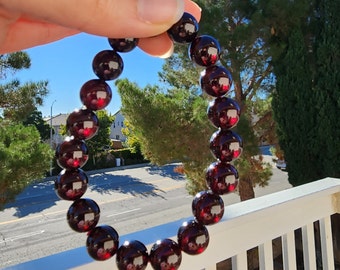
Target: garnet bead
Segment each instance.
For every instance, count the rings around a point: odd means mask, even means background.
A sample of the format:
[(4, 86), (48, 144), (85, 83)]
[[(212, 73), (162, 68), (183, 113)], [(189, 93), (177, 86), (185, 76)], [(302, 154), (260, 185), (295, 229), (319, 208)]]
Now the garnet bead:
[(95, 228), (99, 220), (100, 216), (100, 211), (99, 207), (96, 202), (90, 199), (79, 199), (75, 201), (70, 207), (67, 213), (67, 220), (69, 225), (74, 231), (79, 232), (86, 232), (91, 230)]
[(109, 43), (110, 45), (115, 51), (124, 53), (132, 51), (138, 44), (139, 40), (138, 38), (122, 38), (118, 39), (112, 38), (108, 38)]
[(222, 162), (213, 162), (208, 168), (206, 172), (206, 180), (208, 185), (214, 193), (222, 195), (222, 194), (226, 194), (232, 192), (234, 192), (238, 184), (238, 173), (235, 167), (230, 164)]
[(232, 83), (231, 75), (229, 71), (225, 68), (222, 66), (210, 66), (205, 70), (201, 73), (200, 84), (201, 87), (203, 91), (204, 91), (209, 95), (215, 97), (220, 97), (224, 95), (230, 90)]
[(56, 149), (56, 157), (58, 165), (62, 168), (69, 169), (77, 169), (83, 167), (86, 163), (88, 159), (88, 149), (84, 141), (75, 139), (74, 139), (72, 135), (71, 137), (66, 137), (63, 143), (59, 144)]
[(125, 241), (122, 246), (118, 249), (116, 256), (116, 264), (119, 270), (128, 270), (126, 269), (142, 270), (146, 269), (147, 263), (148, 265), (149, 257), (147, 251), (147, 249), (144, 244), (136, 240), (132, 240), (134, 241)]
[(194, 220), (187, 221), (189, 222), (184, 222), (180, 228), (179, 228), (177, 236), (178, 236), (178, 243), (182, 251), (188, 254), (192, 255), (196, 255), (202, 253), (207, 247), (209, 243), (209, 234), (207, 228), (202, 224)]
[(201, 35), (203, 36), (198, 36), (194, 39), (189, 48), (189, 54), (192, 61), (201, 66), (208, 67), (216, 64), (219, 60), (221, 50), (218, 41), (214, 38), (210, 36), (206, 35)]
[(218, 159), (223, 162), (230, 162), (236, 159), (240, 156), (242, 152), (242, 148), (243, 144), (240, 136), (234, 132), (229, 130), (219, 130), (214, 133), (213, 134), (210, 140), (210, 148), (212, 152), (215, 156)]
[(99, 78), (103, 80), (113, 80), (119, 77), (119, 76), (122, 72), (124, 67), (123, 61), (120, 55), (116, 52), (112, 50), (106, 50), (99, 52), (94, 58), (92, 63), (92, 67), (94, 72), (98, 77)]
[(164, 239), (156, 242), (152, 247), (150, 253), (150, 262), (154, 270), (162, 270), (166, 269), (173, 270), (179, 269), (179, 267), (181, 263), (182, 257), (181, 250), (178, 244), (172, 240), (170, 239)]
[(80, 98), (82, 102), (86, 107), (87, 109), (95, 111), (98, 110), (104, 109), (110, 102), (112, 98), (112, 91), (108, 84), (105, 81), (97, 79), (87, 81), (81, 88), (80, 93)]
[(99, 122), (98, 118), (95, 113), (91, 110), (87, 109), (79, 109), (81, 110), (76, 110), (69, 115), (66, 122), (66, 127), (70, 135), (74, 136), (76, 139), (85, 140), (91, 139), (91, 138), (95, 136), (99, 128)]
[(237, 102), (232, 99), (225, 97), (220, 97), (222, 98), (217, 98), (210, 102), (208, 107), (207, 114), (209, 119), (215, 127), (217, 127), (223, 129), (228, 129), (232, 128), (236, 126), (239, 120), (240, 116), (240, 108)]
[(59, 198), (66, 200), (76, 200), (82, 197), (85, 193), (87, 189), (88, 182), (88, 178), (86, 174), (83, 170), (79, 169), (73, 170), (67, 170), (63, 169), (59, 174), (56, 180), (55, 181), (55, 191)]
[(214, 194), (210, 189), (206, 191), (202, 191), (197, 194), (196, 195), (192, 203), (192, 210), (193, 214), (198, 222), (207, 225), (217, 224), (223, 216), (224, 212), (224, 203), (222, 199), (218, 194)]
[(95, 228), (88, 233), (88, 236), (86, 241), (86, 245), (88, 253), (92, 258), (96, 260), (101, 261), (109, 259), (116, 254), (117, 250), (119, 246), (119, 236), (115, 229), (111, 227), (106, 225), (95, 227)]
[(170, 38), (174, 41), (180, 43), (189, 43), (193, 41), (196, 36), (199, 29), (199, 26), (197, 20), (191, 14), (184, 12), (184, 13), (181, 19), (170, 28), (167, 32)]

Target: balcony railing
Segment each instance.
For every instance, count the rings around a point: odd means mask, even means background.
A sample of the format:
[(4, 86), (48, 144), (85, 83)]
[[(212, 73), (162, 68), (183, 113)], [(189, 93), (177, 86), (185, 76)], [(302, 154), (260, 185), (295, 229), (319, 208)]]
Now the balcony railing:
[[(274, 193), (246, 201), (226, 206), (223, 219), (217, 224), (208, 227), (210, 238), (209, 248), (200, 255), (192, 256), (183, 253), (182, 263), (180, 269), (189, 270), (201, 270), (230, 269), (226, 266), (229, 259), (231, 269), (247, 269), (247, 251), (256, 248), (256, 256), (259, 268), (267, 270), (276, 269), (287, 269), (292, 270), (297, 269), (297, 262), (301, 260), (305, 270), (322, 269), (335, 269), (332, 235), (331, 220), (332, 215), (340, 212), (340, 179), (328, 178), (311, 183)], [(171, 238), (176, 239), (177, 230), (184, 219), (120, 237), (121, 244), (124, 240), (140, 240), (146, 244), (149, 250), (154, 242), (161, 238)], [(76, 254), (69, 254), (65, 252), (61, 254), (52, 261), (52, 255), (49, 269), (53, 269), (53, 265), (57, 265), (62, 258), (60, 255), (65, 256), (64, 260), (70, 260), (73, 264), (69, 268), (82, 270), (89, 269), (117, 269), (114, 258), (104, 262), (95, 262), (90, 260), (87, 254), (78, 257), (78, 253), (83, 255), (86, 251), (82, 249)], [(280, 244), (280, 268), (274, 267), (277, 246), (273, 242), (277, 240)], [(297, 249), (301, 250), (302, 258), (297, 258), (296, 253)], [(300, 248), (297, 239), (297, 231), (301, 235)], [(320, 247), (316, 249), (316, 244)], [(147, 269), (151, 269), (150, 264)]]

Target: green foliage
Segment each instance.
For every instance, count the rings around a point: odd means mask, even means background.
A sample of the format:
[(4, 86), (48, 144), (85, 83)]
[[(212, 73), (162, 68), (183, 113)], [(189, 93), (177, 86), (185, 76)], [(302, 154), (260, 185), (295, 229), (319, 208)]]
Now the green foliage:
[(10, 72), (14, 72), (18, 70), (24, 69), (28, 69), (31, 65), (31, 61), (28, 54), (26, 52), (18, 51), (20, 52), (15, 52), (10, 54), (0, 55), (0, 78), (4, 78), (7, 77), (7, 73)]
[[(299, 185), (329, 176), (340, 177), (340, 164), (338, 160), (340, 146), (338, 113), (340, 108), (339, 83), (339, 22), (337, 15), (340, 9), (340, 3), (336, 1), (321, 0), (316, 2), (312, 1), (308, 3), (301, 0), (300, 4), (305, 4), (305, 8), (300, 8), (306, 12), (301, 15), (281, 38), (285, 45), (286, 49), (282, 51), (275, 64), (275, 71), (277, 78), (277, 91), (273, 101), (273, 107), (278, 126), (278, 132), (281, 146), (284, 151), (290, 183), (294, 185)], [(287, 10), (280, 12), (286, 12), (286, 16), (291, 16)]]
[(114, 116), (110, 114), (105, 110), (101, 110), (96, 112), (99, 122), (99, 128), (98, 132), (95, 137), (94, 137), (90, 140), (86, 141), (86, 143), (89, 149), (90, 157), (91, 158), (92, 156), (93, 162), (95, 164), (97, 159), (104, 148), (111, 145), (110, 132), (110, 128), (114, 120)]
[(116, 84), (122, 100), (122, 111), (127, 120), (133, 128), (134, 135), (140, 140), (142, 154), (153, 163), (160, 165), (175, 161), (182, 161), (185, 166), (186, 174), (192, 184), (188, 184), (188, 190), (192, 195), (203, 186), (202, 181), (205, 170), (212, 158), (208, 145), (209, 138), (213, 132), (213, 128), (209, 123), (206, 117), (202, 117), (205, 113), (207, 102), (201, 97), (182, 89), (173, 89), (167, 93), (165, 93), (156, 87), (147, 86), (145, 89), (141, 89), (136, 85), (125, 80), (118, 80)]
[(25, 126), (34, 125), (37, 129), (40, 135), (42, 141), (48, 140), (50, 137), (50, 127), (44, 120), (42, 116), (42, 113), (36, 109), (28, 116), (28, 117), (23, 123)]
[(39, 133), (34, 126), (25, 126), (21, 124), (12, 123), (7, 121), (0, 120), (0, 210), (2, 210), (5, 204), (14, 200), (16, 195), (18, 195), (24, 188), (37, 179), (43, 177), (49, 167), (52, 156), (52, 152), (47, 144), (41, 142)]

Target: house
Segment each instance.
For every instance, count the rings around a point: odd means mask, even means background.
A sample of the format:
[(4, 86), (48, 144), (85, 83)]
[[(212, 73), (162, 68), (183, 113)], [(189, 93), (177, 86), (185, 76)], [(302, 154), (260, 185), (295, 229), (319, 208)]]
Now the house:
[(69, 114), (64, 114), (60, 113), (60, 114), (50, 117), (48, 117), (44, 118), (45, 122), (51, 126), (53, 127), (54, 132), (52, 136), (52, 142), (49, 143), (52, 145), (52, 148), (56, 148), (57, 145), (62, 142), (64, 138), (60, 133), (61, 127), (62, 125), (66, 125), (66, 121)]
[(126, 137), (122, 132), (122, 128), (124, 128), (124, 122), (125, 118), (119, 109), (114, 115), (115, 119), (112, 125), (111, 126), (111, 134), (110, 136), (111, 140), (118, 140), (122, 142), (124, 142), (126, 141)]

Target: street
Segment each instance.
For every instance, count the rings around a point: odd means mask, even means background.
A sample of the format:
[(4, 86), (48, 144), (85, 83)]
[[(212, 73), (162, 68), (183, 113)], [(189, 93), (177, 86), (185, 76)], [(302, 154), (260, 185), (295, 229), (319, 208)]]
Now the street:
[[(98, 204), (102, 213), (98, 225), (105, 224), (112, 226), (121, 235), (137, 231), (176, 220), (192, 216), (191, 209), (192, 196), (186, 194), (184, 177), (173, 172), (176, 163), (161, 167), (146, 165), (128, 169), (123, 167), (90, 174), (89, 179), (89, 187), (84, 197), (94, 199)], [(77, 233), (71, 230), (66, 221), (66, 213), (72, 202), (60, 200), (55, 194), (53, 187), (53, 179), (49, 179), (44, 182), (31, 186), (18, 196), (17, 201), (9, 205), (0, 215), (0, 268), (6, 267), (64, 251), (84, 246), (86, 239), (86, 234)], [(256, 196), (260, 196), (291, 187), (287, 182), (287, 173), (273, 167), (273, 175), (268, 186), (264, 188), (255, 188)], [(223, 196), (224, 204), (231, 204), (239, 201), (237, 193)], [(266, 161), (271, 162), (270, 157), (266, 157)]]

